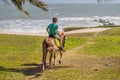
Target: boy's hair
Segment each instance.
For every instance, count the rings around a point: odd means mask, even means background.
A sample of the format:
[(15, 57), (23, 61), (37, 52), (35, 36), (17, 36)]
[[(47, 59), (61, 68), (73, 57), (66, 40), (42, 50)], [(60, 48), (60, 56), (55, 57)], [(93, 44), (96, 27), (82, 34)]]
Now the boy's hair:
[(53, 22), (56, 22), (57, 20), (56, 16), (55, 18), (54, 16), (52, 19)]

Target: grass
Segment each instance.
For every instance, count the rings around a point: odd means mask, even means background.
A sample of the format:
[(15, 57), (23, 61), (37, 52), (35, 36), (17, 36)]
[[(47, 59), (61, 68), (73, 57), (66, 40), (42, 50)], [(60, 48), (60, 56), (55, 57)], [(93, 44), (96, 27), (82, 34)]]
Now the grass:
[[(119, 80), (120, 76), (119, 75), (118, 70), (114, 69), (110, 70), (112, 69), (104, 69), (100, 71), (94, 71), (88, 70), (74, 69), (68, 68), (70, 69), (68, 69), (63, 68), (61, 69), (56, 69), (52, 71), (47, 72), (47, 73), (48, 74), (44, 73), (47, 74), (42, 76), (47, 76), (42, 80)], [(63, 69), (65, 70), (63, 71), (62, 69)]]
[[(83, 29), (87, 29), (89, 27), (67, 27), (63, 29), (65, 32), (74, 30)], [(115, 25), (113, 26), (102, 26), (90, 27), (93, 28), (114, 28), (118, 27), (119, 29), (120, 25)]]
[[(79, 48), (78, 49), (74, 49), (68, 52), (66, 55), (65, 59), (62, 60), (64, 61), (62, 65), (63, 66), (59, 65), (57, 66), (53, 69), (45, 72), (42, 77), (43, 79), (41, 80), (119, 80), (120, 78), (120, 59), (120, 39), (118, 35), (120, 32), (119, 26), (118, 28), (114, 28), (110, 30), (103, 32), (99, 33), (97, 37), (93, 38), (92, 41), (90, 38), (90, 41), (93, 43), (91, 44), (85, 44)], [(82, 34), (78, 34), (76, 35), (80, 35)], [(89, 42), (89, 40), (87, 41)]]
[(109, 37), (98, 37), (94, 39), (94, 44), (92, 45), (88, 45), (84, 50), (85, 55), (86, 53), (90, 55), (104, 56), (108, 56), (115, 57), (115, 56), (120, 57), (120, 53), (119, 55), (120, 51), (120, 37), (116, 36), (118, 37), (111, 36)]
[(75, 30), (81, 29), (85, 29), (87, 27), (66, 27), (68, 28), (64, 28), (64, 30), (65, 32)]
[(96, 33), (93, 32), (93, 33), (88, 32), (90, 33), (79, 33), (71, 34), (67, 34), (68, 37), (72, 37), (71, 36), (75, 38), (80, 37), (78, 38), (84, 37), (88, 37), (86, 38), (94, 37), (92, 36)]
[(106, 26), (102, 25), (104, 26), (96, 26), (96, 28), (109, 28), (120, 27), (120, 25), (107, 25), (109, 26), (105, 25)]
[(66, 42), (66, 46), (65, 49), (68, 50), (64, 53), (63, 58), (64, 56), (62, 64), (58, 64), (52, 69), (47, 70), (43, 73), (41, 73), (39, 68), (38, 66), (41, 62), (42, 53), (41, 52), (41, 43), (45, 37), (22, 36), (14, 35), (5, 35), (1, 34), (0, 37), (0, 80), (48, 80), (120, 80), (120, 53), (120, 36), (119, 38), (120, 32), (120, 27), (116, 27), (109, 30), (102, 32), (100, 32), (94, 39), (93, 35), (97, 34), (95, 33), (75, 34), (68, 35), (67, 34), (68, 38)]
[(94, 55), (103, 56), (110, 56), (114, 57), (115, 56), (120, 57), (120, 53), (119, 55), (120, 51), (120, 36), (119, 38), (120, 32), (120, 27), (116, 28), (112, 28), (112, 30), (108, 30), (100, 33), (99, 32), (98, 37), (95, 38), (93, 42), (95, 43), (92, 45), (87, 46), (84, 50), (85, 52), (85, 53)]
[[(0, 34), (0, 80), (5, 80), (9, 79), (10, 80), (27, 80), (27, 79), (29, 80), (28, 77), (29, 76), (37, 75), (37, 72), (39, 73), (41, 71), (34, 66), (36, 66), (41, 63), (42, 57), (42, 53), (41, 48), (42, 42), (45, 37), (41, 37), (27, 36), (10, 35)], [(87, 40), (87, 38), (80, 38), (68, 37), (68, 38), (66, 42), (66, 50), (67, 50), (71, 49), (80, 45), (83, 45)], [(67, 46), (67, 45), (71, 45), (72, 46)], [(37, 69), (38, 71), (36, 72)]]
[[(2, 60), (7, 59), (5, 60), (7, 64), (7, 62), (9, 62), (13, 61), (14, 63), (15, 61), (16, 65), (21, 66), (18, 64), (23, 63), (24, 65), (24, 62), (28, 62), (29, 60), (27, 59), (31, 59), (30, 63), (31, 62), (34, 62), (35, 60), (35, 62), (39, 60), (41, 58), (37, 56), (40, 56), (41, 46), (41, 44), (38, 44), (42, 42), (43, 38), (44, 37), (38, 38), (40, 37), (23, 36), (11, 35), (0, 35), (0, 45), (1, 43), (0, 48), (0, 59), (4, 59)], [(5, 62), (1, 63), (3, 62), (0, 63), (3, 64), (7, 65), (4, 67), (8, 67), (8, 65), (4, 64), (6, 63)], [(9, 64), (9, 67), (11, 66), (11, 68), (13, 64)]]
[(120, 27), (116, 27), (112, 28), (112, 30), (108, 30), (100, 33), (99, 36), (120, 36)]
[(68, 50), (70, 50), (71, 49), (79, 46), (85, 44), (86, 41), (87, 43), (88, 38), (84, 38), (76, 37), (77, 38), (73, 37), (68, 37), (66, 41), (66, 42), (65, 46), (66, 45), (65, 49)]

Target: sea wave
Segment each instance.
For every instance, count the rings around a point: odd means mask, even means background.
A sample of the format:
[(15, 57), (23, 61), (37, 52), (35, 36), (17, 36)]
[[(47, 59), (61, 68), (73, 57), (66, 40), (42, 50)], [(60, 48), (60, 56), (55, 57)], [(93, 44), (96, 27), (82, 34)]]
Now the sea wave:
[(109, 23), (114, 23), (116, 25), (120, 25), (120, 17), (118, 16), (95, 16), (91, 17), (62, 17), (58, 19), (64, 24), (68, 24), (70, 26), (79, 26), (90, 27), (94, 26), (92, 27), (102, 25), (102, 23), (97, 22), (94, 20), (99, 20), (99, 19), (107, 21), (111, 22)]
[[(0, 23), (0, 31), (9, 31), (13, 32), (11, 31), (16, 32), (26, 32), (35, 33), (44, 32), (46, 31), (46, 27), (49, 26), (47, 25), (51, 23), (51, 19), (47, 19), (35, 20), (26, 20), (21, 19), (17, 20), (1, 20)], [(116, 25), (120, 25), (120, 17), (118, 16), (94, 16), (92, 17), (59, 17), (58, 20), (58, 24), (60, 28), (71, 27), (75, 27), (73, 26), (77, 27), (81, 27), (79, 26), (84, 27), (92, 27), (100, 25), (101, 25), (103, 24), (94, 21), (94, 20), (99, 19), (101, 19), (108, 20)]]
[(64, 17), (60, 18), (60, 20), (69, 21), (67, 20), (72, 21), (79, 21), (83, 20), (90, 21), (96, 19), (103, 19), (116, 20), (120, 20), (120, 17), (118, 16), (96, 16), (92, 17)]
[(3, 20), (1, 21), (0, 22), (0, 30), (10, 31), (19, 32), (34, 32), (32, 33), (37, 32), (44, 32), (45, 30), (45, 28), (49, 22), (46, 20)]

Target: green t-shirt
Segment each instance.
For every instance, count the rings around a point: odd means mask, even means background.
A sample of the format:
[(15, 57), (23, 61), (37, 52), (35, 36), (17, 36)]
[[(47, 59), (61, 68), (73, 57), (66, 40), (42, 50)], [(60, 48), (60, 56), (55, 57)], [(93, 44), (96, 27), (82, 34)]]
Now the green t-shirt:
[(58, 29), (58, 25), (53, 23), (51, 25), (50, 23), (48, 27), (49, 31), (49, 35), (51, 35), (55, 36), (57, 34), (56, 30)]

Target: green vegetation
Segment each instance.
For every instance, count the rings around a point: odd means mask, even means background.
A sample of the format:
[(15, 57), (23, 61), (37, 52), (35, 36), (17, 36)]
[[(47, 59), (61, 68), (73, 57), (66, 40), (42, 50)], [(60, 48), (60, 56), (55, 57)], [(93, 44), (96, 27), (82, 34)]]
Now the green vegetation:
[[(62, 64), (58, 64), (58, 61), (56, 61), (56, 66), (52, 69), (47, 70), (43, 73), (42, 74), (40, 67), (42, 54), (41, 47), (42, 40), (46, 37), (28, 36), (8, 35), (6, 35), (0, 34), (0, 80), (31, 80), (29, 79), (36, 80), (120, 80), (120, 36), (119, 38), (120, 33), (120, 29), (119, 27), (115, 27), (110, 30), (98, 33), (96, 37), (92, 37), (97, 34), (95, 33), (74, 34), (68, 35), (67, 34), (68, 38), (66, 41), (66, 45), (65, 47), (66, 51), (67, 52), (63, 53), (63, 57)], [(59, 55), (57, 57), (59, 60)]]
[[(89, 27), (68, 27), (64, 28), (64, 30), (65, 32), (74, 30), (83, 29), (87, 29)], [(115, 28), (118, 29), (115, 27), (118, 27), (119, 29), (120, 25), (114, 25), (112, 26), (101, 26), (91, 27), (94, 28)], [(114, 31), (113, 30), (113, 32), (114, 32)]]
[(110, 25), (106, 26), (102, 25), (104, 26), (96, 26), (96, 28), (110, 28), (108, 27), (112, 28), (116, 27), (120, 27), (120, 25)]
[(71, 49), (79, 46), (85, 44), (85, 42), (89, 39), (87, 38), (82, 38), (78, 37), (76, 38), (72, 37), (68, 37), (67, 41), (66, 39), (66, 44), (64, 45), (66, 45), (65, 49), (68, 50), (70, 50)]
[(75, 30), (81, 29), (85, 29), (87, 27), (66, 27), (68, 28), (64, 28), (64, 30), (65, 32)]
[[(91, 33), (91, 35), (89, 35), (89, 38), (87, 32), (85, 35), (89, 40), (86, 41), (88, 42), (79, 48), (75, 49), (74, 49), (67, 53), (68, 55), (67, 54), (64, 60), (63, 59), (63, 64), (57, 66), (53, 69), (45, 72), (42, 77), (43, 78), (42, 80), (76, 80), (119, 80), (120, 78), (119, 74), (120, 76), (119, 70), (120, 64), (120, 36), (119, 38), (120, 28), (118, 27), (107, 31), (101, 32), (95, 38), (90, 36), (93, 34), (95, 35), (97, 33)], [(74, 37), (80, 36), (83, 37), (81, 34), (77, 34), (77, 35), (74, 35)], [(73, 33), (72, 35), (73, 37)], [(71, 36), (70, 34), (69, 36)]]
[(120, 36), (119, 38), (120, 32), (120, 27), (115, 27), (117, 28), (112, 28), (112, 30), (108, 30), (103, 32), (100, 32), (96, 38), (94, 38), (93, 42), (95, 43), (91, 45), (87, 45), (83, 50), (83, 53), (86, 54), (100, 56), (104, 57), (102, 56), (106, 57), (105, 56), (117, 57), (115, 56), (120, 57), (120, 53), (119, 55), (120, 51)]
[[(42, 53), (41, 48), (42, 42), (45, 37), (41, 37), (27, 36), (10, 35), (8, 35), (0, 34), (0, 80), (23, 80), (27, 79), (27, 76), (30, 76), (35, 75), (36, 72), (34, 73), (34, 68), (32, 70), (32, 67), (35, 67), (39, 64), (41, 64), (42, 57)], [(68, 50), (83, 44), (87, 41), (87, 38), (76, 38), (68, 37), (67, 42), (66, 40), (66, 46), (66, 50)], [(40, 72), (39, 68), (38, 71)], [(69, 46), (67, 46), (67, 45), (71, 45)], [(35, 69), (36, 71), (36, 67)]]
[(112, 30), (105, 31), (100, 33), (99, 36), (114, 36), (112, 37), (120, 36), (120, 27), (116, 27), (112, 28)]
[(28, 16), (31, 17), (29, 13), (25, 10), (24, 9), (24, 4), (28, 2), (32, 5), (42, 9), (42, 10), (47, 11), (47, 5), (41, 1), (37, 0), (2, 0), (3, 3), (8, 4), (10, 5), (9, 1), (11, 1), (13, 5), (14, 4), (18, 9), (19, 10), (24, 13)]
[(93, 37), (93, 35), (96, 33), (78, 33), (80, 34), (74, 33), (76, 34), (67, 34), (67, 37), (71, 37), (71, 36), (75, 38), (77, 38), (80, 37), (78, 38), (84, 37), (88, 38)]
[(98, 37), (94, 39), (94, 44), (93, 45), (89, 45), (85, 48), (84, 49), (84, 53), (86, 54), (93, 55), (102, 56), (106, 56), (106, 57), (108, 56), (111, 57), (109, 56), (113, 57), (117, 57), (115, 56), (120, 57), (120, 53), (119, 55), (120, 51), (120, 37), (116, 36), (118, 37), (111, 36), (113, 37), (109, 36), (111, 37)]

